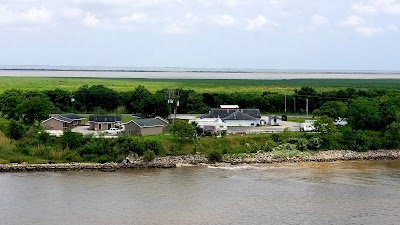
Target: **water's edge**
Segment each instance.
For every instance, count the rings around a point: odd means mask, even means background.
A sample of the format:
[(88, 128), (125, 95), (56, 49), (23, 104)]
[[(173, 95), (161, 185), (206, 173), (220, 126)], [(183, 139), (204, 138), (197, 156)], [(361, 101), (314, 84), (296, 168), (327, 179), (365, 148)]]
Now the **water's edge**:
[[(182, 166), (187, 166), (211, 164), (205, 155), (196, 155), (174, 156), (159, 157), (150, 162), (144, 161), (142, 157), (128, 156), (122, 163), (83, 163), (29, 164), (24, 163), (20, 164), (16, 164), (12, 163), (8, 164), (0, 164), (0, 172), (18, 172), (41, 171), (77, 171), (82, 170), (112, 172), (117, 170), (132, 169), (159, 168), (174, 168)], [(277, 158), (271, 153), (240, 154), (236, 155), (225, 155), (221, 163), (225, 163), (234, 165), (241, 164), (255, 164), (278, 163), (312, 162), (327, 162), (342, 161), (365, 160), (391, 160), (400, 159), (400, 150), (380, 150), (364, 152), (357, 152), (346, 150), (333, 150), (329, 151), (321, 151), (311, 156), (289, 157), (285, 157)]]

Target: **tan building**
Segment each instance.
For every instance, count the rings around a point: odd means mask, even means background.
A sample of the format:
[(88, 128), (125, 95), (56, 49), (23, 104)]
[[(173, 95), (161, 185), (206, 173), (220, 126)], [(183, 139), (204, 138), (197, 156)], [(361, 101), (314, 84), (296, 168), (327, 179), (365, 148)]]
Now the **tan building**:
[(128, 122), (123, 124), (124, 128), (124, 133), (130, 135), (140, 134), (144, 136), (148, 135), (152, 135), (161, 134), (166, 131), (168, 125), (168, 121), (160, 117), (155, 117), (157, 118), (151, 118), (132, 120)]
[(42, 122), (42, 126), (44, 130), (62, 130), (76, 126), (81, 125), (81, 123), (82, 117), (75, 114), (64, 114), (62, 115), (57, 115), (53, 116), (46, 120)]
[(120, 116), (110, 115), (104, 116), (106, 115), (91, 115), (88, 122), (89, 124), (89, 129), (94, 130), (108, 130), (111, 128), (121, 127), (122, 117)]

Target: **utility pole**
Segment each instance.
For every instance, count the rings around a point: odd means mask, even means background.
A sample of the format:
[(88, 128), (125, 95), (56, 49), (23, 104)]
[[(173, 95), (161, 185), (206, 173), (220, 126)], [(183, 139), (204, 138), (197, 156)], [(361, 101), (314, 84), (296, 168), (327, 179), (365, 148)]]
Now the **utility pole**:
[(296, 102), (295, 97), (293, 97), (294, 103), (293, 107), (294, 107), (293, 113), (295, 114), (296, 112)]
[(308, 120), (308, 114), (309, 102), (307, 97), (306, 102), (306, 117)]
[(176, 101), (174, 112), (174, 116), (173, 123), (173, 125), (176, 119), (177, 109), (179, 105), (179, 96), (180, 98), (179, 90), (176, 97), (175, 95)]
[(287, 95), (285, 93), (285, 115), (287, 111), (287, 103), (286, 105), (287, 101)]
[(172, 90), (168, 90), (166, 91), (165, 92), (165, 98), (170, 107), (169, 108), (169, 117), (171, 120), (171, 111), (172, 105), (174, 101), (175, 93), (176, 92)]

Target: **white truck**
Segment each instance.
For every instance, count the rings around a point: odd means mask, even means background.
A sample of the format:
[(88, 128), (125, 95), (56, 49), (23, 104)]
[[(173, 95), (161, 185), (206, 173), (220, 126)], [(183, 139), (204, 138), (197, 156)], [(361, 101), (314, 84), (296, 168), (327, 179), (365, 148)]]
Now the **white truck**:
[(106, 129), (105, 133), (111, 135), (117, 135), (122, 131), (118, 128), (111, 128), (107, 130)]
[(307, 120), (303, 123), (301, 123), (300, 130), (302, 132), (310, 132), (315, 131), (315, 129), (314, 124), (315, 120)]

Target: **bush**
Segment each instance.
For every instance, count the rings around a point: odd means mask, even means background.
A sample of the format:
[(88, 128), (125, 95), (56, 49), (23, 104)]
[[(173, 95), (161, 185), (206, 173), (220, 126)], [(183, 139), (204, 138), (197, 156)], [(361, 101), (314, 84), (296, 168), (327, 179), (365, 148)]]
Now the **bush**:
[(155, 151), (149, 150), (147, 150), (143, 155), (143, 160), (147, 162), (149, 162), (155, 159), (156, 155), (154, 152)]
[(276, 148), (276, 144), (273, 140), (269, 139), (268, 139), (261, 148), (260, 150), (265, 151), (263, 152), (268, 152), (272, 151), (275, 146)]
[(221, 152), (217, 150), (215, 150), (211, 152), (207, 155), (208, 160), (212, 163), (219, 162), (221, 162), (223, 158), (223, 156)]
[(295, 145), (297, 150), (303, 151), (307, 150), (308, 145), (308, 141), (306, 139), (302, 138), (290, 138), (288, 142), (288, 143), (293, 144)]
[(110, 156), (106, 155), (103, 155), (98, 158), (98, 163), (103, 163), (112, 162), (113, 160), (114, 159)]
[(21, 123), (12, 119), (11, 119), (7, 127), (6, 131), (6, 135), (10, 138), (16, 140), (17, 140), (21, 139), (24, 135), (26, 131), (25, 126)]
[(322, 144), (322, 140), (320, 138), (316, 137), (311, 137), (308, 141), (308, 149), (313, 150), (318, 150), (320, 149)]
[(356, 131), (354, 135), (351, 137), (350, 142), (350, 146), (351, 150), (361, 152), (365, 152), (369, 150), (369, 147), (371, 143), (368, 136), (362, 131)]

